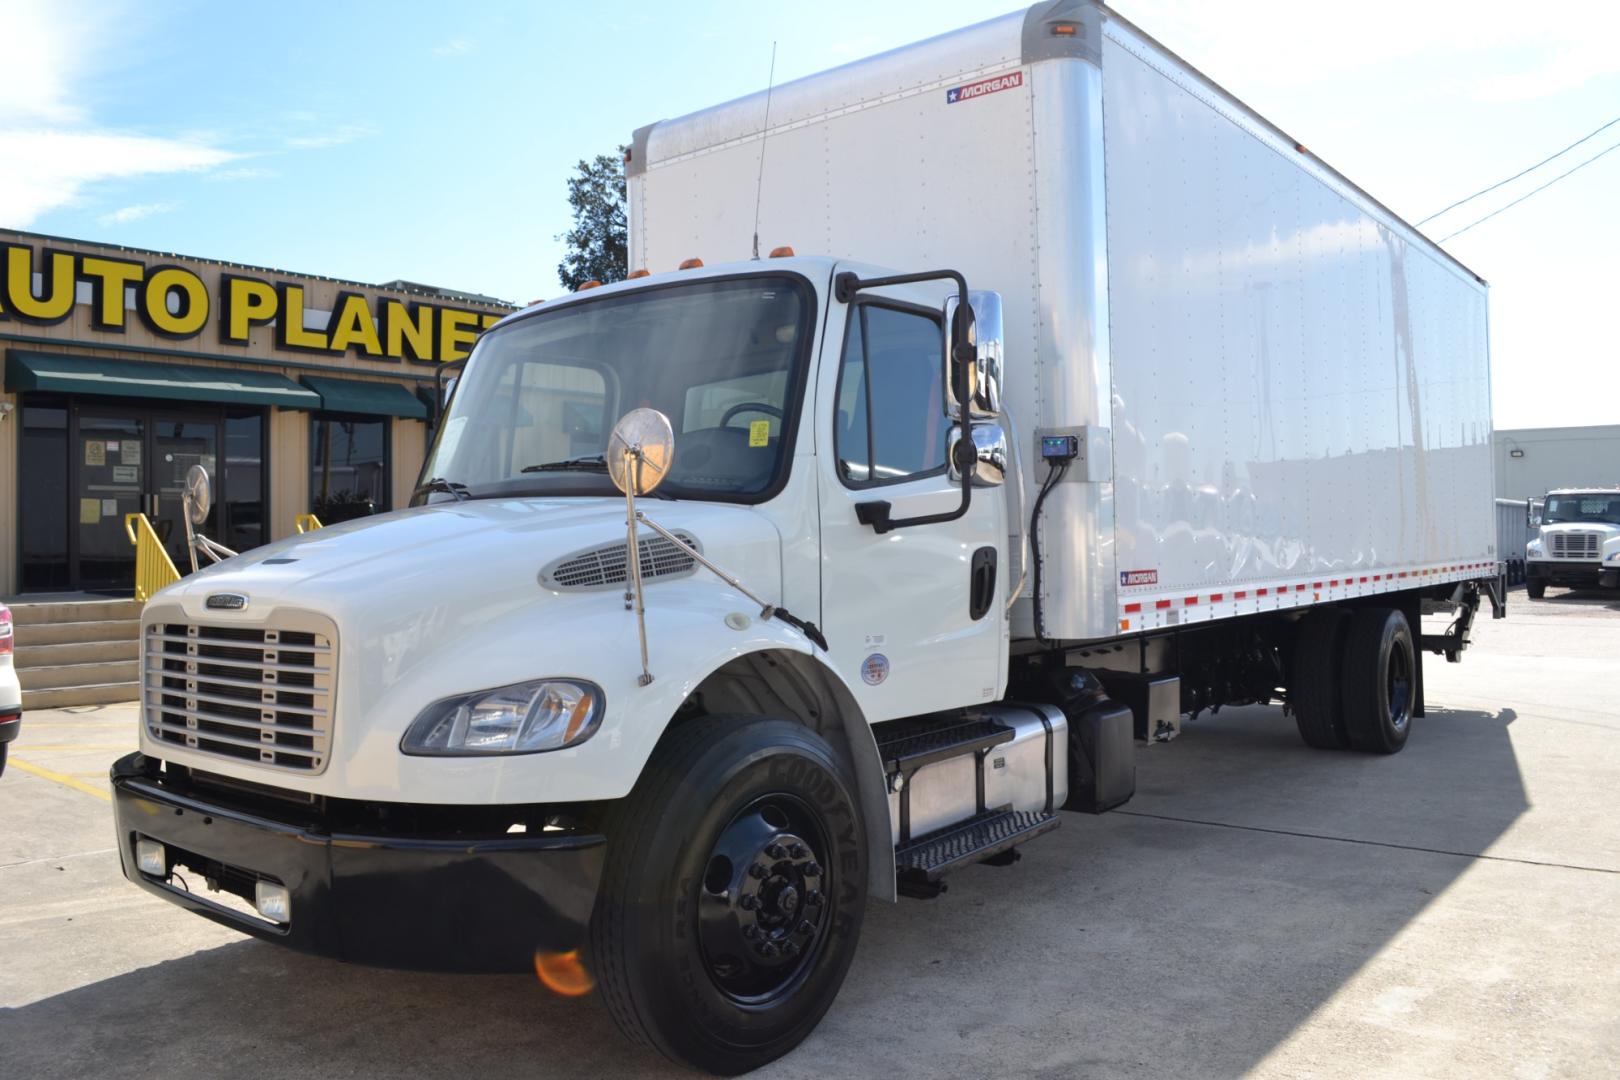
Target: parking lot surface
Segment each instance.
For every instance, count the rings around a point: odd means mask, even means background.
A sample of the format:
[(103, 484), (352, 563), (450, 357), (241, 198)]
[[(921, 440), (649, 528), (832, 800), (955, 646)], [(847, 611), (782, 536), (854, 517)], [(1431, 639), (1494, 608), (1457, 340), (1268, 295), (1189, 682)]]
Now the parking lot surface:
[[(1188, 723), (1180, 740), (1139, 754), (1138, 795), (1119, 812), (1097, 817), (1070, 814), (1013, 867), (964, 870), (941, 899), (870, 905), (860, 951), (837, 1003), (807, 1043), (757, 1076), (940, 1076), (1592, 1077), (1620, 1073), (1620, 604), (1612, 595), (1554, 593), (1540, 603), (1514, 592), (1510, 620), (1476, 624), (1476, 646), (1459, 666), (1428, 659), (1428, 708), (1404, 753), (1388, 758), (1309, 751), (1277, 707), (1229, 710)], [(0, 1074), (13, 1077), (305, 1077), (678, 1075), (678, 1070), (622, 1041), (598, 1000), (557, 998), (531, 977), (424, 976), (351, 967), (255, 942), (150, 897), (120, 878), (104, 781), (108, 763), (135, 745), (134, 705), (29, 713), (0, 788)]]

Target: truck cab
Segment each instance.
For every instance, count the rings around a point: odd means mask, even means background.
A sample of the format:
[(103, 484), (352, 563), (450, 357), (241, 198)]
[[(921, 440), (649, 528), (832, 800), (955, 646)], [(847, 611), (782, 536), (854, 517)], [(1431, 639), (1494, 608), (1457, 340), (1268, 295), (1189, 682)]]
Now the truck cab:
[(1620, 488), (1569, 488), (1552, 490), (1541, 500), (1533, 500), (1528, 510), (1533, 536), (1526, 548), (1527, 593), (1531, 599), (1543, 598), (1548, 585), (1581, 588), (1620, 586), (1620, 507)]

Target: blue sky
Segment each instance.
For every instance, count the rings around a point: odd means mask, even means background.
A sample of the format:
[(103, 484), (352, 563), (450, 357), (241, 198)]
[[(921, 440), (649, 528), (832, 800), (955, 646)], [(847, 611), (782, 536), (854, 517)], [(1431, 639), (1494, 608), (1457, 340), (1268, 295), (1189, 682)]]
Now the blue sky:
[[(279, 3), (273, 6), (210, 3), (0, 0), (5, 66), (0, 72), (0, 225), (362, 280), (405, 278), (522, 301), (556, 294), (557, 235), (569, 225), (564, 183), (576, 159), (611, 150), (637, 126), (748, 93), (764, 85), (773, 39), (783, 81), (1010, 10), (998, 3), (823, 0), (815, 5), (743, 3)], [(1275, 0), (1121, 0), (1118, 9), (1412, 221), (1555, 151), (1620, 113), (1620, 2), (1549, 0), (1532, 10), (1518, 0), (1366, 0), (1354, 5)], [(1499, 427), (1620, 422), (1620, 346), (1612, 329), (1620, 278), (1620, 151), (1446, 245), (1492, 283), (1493, 402)], [(1620, 124), (1566, 158), (1429, 226), (1440, 237), (1620, 140)]]

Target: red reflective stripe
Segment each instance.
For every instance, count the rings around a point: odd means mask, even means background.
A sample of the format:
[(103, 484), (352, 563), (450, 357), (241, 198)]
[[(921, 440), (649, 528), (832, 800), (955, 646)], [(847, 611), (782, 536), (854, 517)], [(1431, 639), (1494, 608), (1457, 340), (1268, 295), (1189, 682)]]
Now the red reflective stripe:
[(1211, 602), (1221, 602), (1224, 598), (1224, 594), (1220, 593), (1211, 594), (1210, 598)]
[(1171, 605), (1171, 600), (1158, 600), (1155, 605), (1157, 609), (1168, 609)]
[(1198, 598), (1194, 596), (1184, 598), (1184, 606), (1195, 606), (1198, 602)]
[(1239, 590), (1234, 593), (1234, 599), (1245, 599), (1247, 595), (1247, 590)]
[(1141, 611), (1142, 607), (1141, 603), (1131, 603), (1125, 605), (1124, 610), (1128, 613), (1137, 613)]
[(1268, 594), (1268, 590), (1265, 588), (1260, 588), (1256, 590), (1258, 596), (1265, 596)]
[(1306, 584), (1300, 583), (1294, 587), (1296, 592), (1300, 592), (1306, 590)]
[(1367, 583), (1369, 578), (1365, 576), (1361, 576), (1359, 580), (1361, 584), (1362, 583)]

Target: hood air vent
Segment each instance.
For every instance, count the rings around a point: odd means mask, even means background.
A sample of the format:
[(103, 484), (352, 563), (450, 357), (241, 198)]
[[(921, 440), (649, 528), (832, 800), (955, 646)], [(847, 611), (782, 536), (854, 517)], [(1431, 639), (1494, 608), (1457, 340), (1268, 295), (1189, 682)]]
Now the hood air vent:
[[(539, 575), (541, 583), (553, 589), (581, 590), (609, 588), (623, 586), (627, 576), (626, 542), (618, 541), (564, 557), (543, 568)], [(664, 537), (654, 534), (639, 538), (640, 570), (644, 581), (690, 575), (697, 567), (694, 559)], [(695, 538), (685, 532), (675, 531), (677, 536), (700, 552), (702, 548)]]

